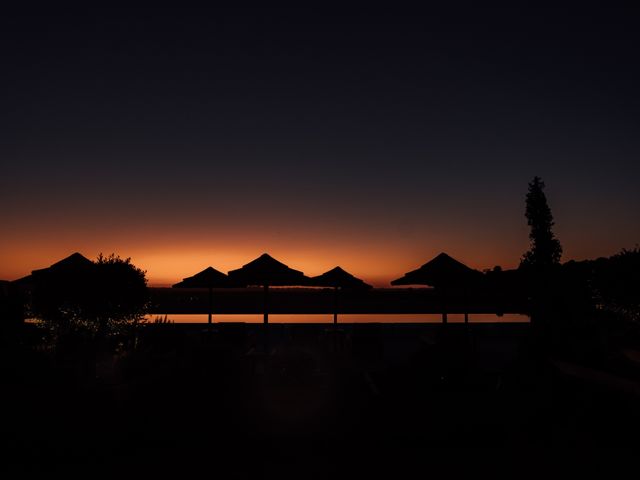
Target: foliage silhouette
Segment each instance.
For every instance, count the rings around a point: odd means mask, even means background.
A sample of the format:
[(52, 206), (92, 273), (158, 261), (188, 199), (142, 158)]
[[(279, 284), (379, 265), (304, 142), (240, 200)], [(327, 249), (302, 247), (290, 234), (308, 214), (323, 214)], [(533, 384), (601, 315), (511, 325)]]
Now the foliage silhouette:
[(95, 279), (96, 295), (92, 304), (87, 305), (87, 311), (98, 324), (111, 331), (117, 330), (120, 326), (138, 322), (143, 318), (148, 300), (148, 295), (146, 275), (144, 271), (132, 264), (130, 258), (123, 259), (113, 253), (107, 257), (100, 254), (96, 261)]
[(636, 246), (633, 250), (624, 249), (619, 253), (607, 259), (599, 259), (594, 261), (592, 286), (594, 297), (598, 303), (598, 307), (640, 325), (640, 275), (640, 247)]
[(34, 272), (35, 287), (33, 292), (32, 315), (46, 322), (55, 330), (57, 335), (65, 335), (72, 332), (89, 337), (102, 337), (110, 333), (122, 333), (123, 327), (137, 323), (143, 318), (148, 300), (146, 273), (132, 264), (130, 258), (123, 259), (114, 254), (107, 256), (100, 254), (95, 262), (85, 261), (77, 261), (62, 268), (51, 268)]
[(545, 267), (559, 264), (562, 253), (562, 248), (560, 242), (554, 235), (552, 228), (554, 224), (553, 217), (544, 192), (545, 183), (536, 175), (533, 180), (529, 184), (529, 188), (526, 198), (526, 209), (525, 214), (528, 224), (531, 228), (530, 235), (530, 250), (525, 253), (521, 260), (521, 266), (528, 267)]

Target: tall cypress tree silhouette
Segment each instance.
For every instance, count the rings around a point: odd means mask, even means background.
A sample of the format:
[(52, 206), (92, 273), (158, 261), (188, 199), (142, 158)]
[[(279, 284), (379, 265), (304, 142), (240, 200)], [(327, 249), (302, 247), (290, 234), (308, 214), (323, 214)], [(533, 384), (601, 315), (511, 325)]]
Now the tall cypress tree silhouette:
[(530, 249), (522, 256), (521, 263), (521, 267), (543, 267), (559, 264), (562, 253), (562, 248), (560, 242), (554, 235), (552, 228), (554, 224), (553, 217), (544, 192), (545, 183), (536, 175), (533, 180), (528, 185), (528, 192), (526, 198), (526, 210), (525, 215), (531, 229), (529, 237), (530, 239)]

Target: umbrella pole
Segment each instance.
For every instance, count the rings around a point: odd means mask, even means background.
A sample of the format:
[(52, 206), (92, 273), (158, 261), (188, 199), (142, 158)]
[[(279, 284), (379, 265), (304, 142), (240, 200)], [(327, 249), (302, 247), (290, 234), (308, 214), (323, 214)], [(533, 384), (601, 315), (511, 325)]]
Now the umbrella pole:
[(269, 350), (268, 325), (268, 293), (269, 291), (268, 284), (264, 284), (264, 295), (263, 302), (264, 300), (263, 309), (263, 345), (264, 353), (268, 354)]
[(468, 294), (466, 286), (463, 291), (464, 299), (464, 320), (465, 324), (469, 324), (469, 309)]
[(208, 323), (211, 327), (212, 321), (212, 314), (213, 298), (212, 287), (209, 287), (208, 307)]
[(264, 300), (263, 311), (263, 322), (265, 325), (268, 324), (268, 287), (269, 289), (268, 284), (264, 284), (264, 297), (263, 302)]
[(442, 315), (442, 323), (444, 324), (448, 324), (447, 309), (446, 295), (443, 289), (441, 298), (442, 300), (442, 306), (443, 310)]

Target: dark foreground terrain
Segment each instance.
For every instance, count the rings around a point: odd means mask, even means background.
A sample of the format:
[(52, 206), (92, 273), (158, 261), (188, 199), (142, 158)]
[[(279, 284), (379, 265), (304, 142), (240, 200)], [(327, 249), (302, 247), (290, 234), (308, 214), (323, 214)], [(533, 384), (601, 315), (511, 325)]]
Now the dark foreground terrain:
[(559, 462), (575, 475), (578, 466), (606, 473), (637, 453), (640, 422), (640, 367), (634, 350), (625, 350), (592, 366), (534, 352), (530, 325), (341, 325), (337, 330), (325, 325), (271, 325), (265, 338), (263, 325), (226, 324), (209, 330), (203, 325), (151, 324), (140, 331), (134, 348), (113, 356), (82, 345), (59, 345), (55, 350), (30, 346), (38, 332), (28, 331), (23, 342), (2, 349), (3, 469), (24, 471), (39, 470), (91, 474), (107, 472), (120, 475), (190, 474), (203, 469), (210, 478), (360, 478), (374, 474), (395, 478), (427, 477), (434, 472), (477, 474), (498, 471), (529, 478), (552, 475)]

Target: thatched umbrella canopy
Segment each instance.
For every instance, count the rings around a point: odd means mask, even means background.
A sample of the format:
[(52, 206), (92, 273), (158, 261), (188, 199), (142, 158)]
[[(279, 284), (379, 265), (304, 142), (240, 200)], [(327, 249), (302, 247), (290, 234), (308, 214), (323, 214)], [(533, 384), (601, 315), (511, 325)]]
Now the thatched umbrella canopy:
[(95, 266), (94, 262), (88, 259), (78, 252), (76, 252), (46, 268), (33, 270), (31, 276), (36, 280), (45, 276), (50, 276), (54, 275), (58, 277), (72, 276), (89, 271)]
[(357, 278), (337, 265), (336, 267), (318, 276), (311, 278), (309, 285), (323, 287), (334, 287), (334, 324), (337, 324), (338, 310), (338, 290), (341, 289), (363, 290), (372, 288), (372, 286)]
[[(467, 266), (451, 257), (445, 253), (440, 254), (419, 268), (407, 273), (402, 277), (391, 282), (392, 285), (425, 285), (434, 287), (442, 292), (449, 290), (456, 287), (460, 287), (465, 290), (477, 282), (482, 278), (482, 273)], [(447, 322), (446, 306), (443, 312), (443, 323)], [(468, 322), (468, 313), (465, 313), (465, 322)]]
[(268, 292), (269, 286), (299, 286), (308, 285), (310, 279), (300, 271), (290, 268), (286, 265), (276, 260), (266, 253), (239, 269), (228, 271), (229, 279), (236, 284), (241, 284), (246, 286), (253, 285), (260, 285), (264, 287), (264, 323), (268, 325)]
[(95, 274), (96, 264), (79, 253), (76, 252), (46, 268), (33, 270), (29, 275), (13, 282), (18, 288), (30, 294), (32, 305), (38, 310), (46, 310), (49, 315), (57, 315), (57, 310), (56, 306), (63, 302), (75, 303), (79, 301), (85, 302), (96, 295), (95, 288)]
[(173, 285), (172, 288), (207, 288), (209, 293), (208, 323), (212, 324), (213, 289), (214, 288), (227, 288), (232, 286), (232, 285), (227, 275), (210, 266), (202, 271), (190, 277), (185, 278), (180, 282)]
[(79, 253), (77, 252), (57, 262), (46, 268), (33, 270), (30, 276), (17, 280), (32, 285), (36, 288), (46, 288), (58, 290), (66, 288), (70, 288), (78, 290), (82, 290), (89, 287), (88, 283), (93, 283), (94, 279), (90, 276), (95, 272), (96, 264)]
[(318, 276), (311, 278), (310, 285), (317, 286), (322, 286), (338, 288), (361, 289), (371, 289), (372, 286), (359, 279), (338, 266)]
[(95, 264), (78, 252), (76, 252), (53, 264), (49, 267), (33, 270), (31, 274), (12, 281), (11, 283), (21, 290), (32, 290), (38, 282), (41, 286), (46, 282), (54, 280), (58, 287), (71, 281), (76, 282), (92, 270)]

